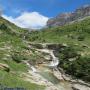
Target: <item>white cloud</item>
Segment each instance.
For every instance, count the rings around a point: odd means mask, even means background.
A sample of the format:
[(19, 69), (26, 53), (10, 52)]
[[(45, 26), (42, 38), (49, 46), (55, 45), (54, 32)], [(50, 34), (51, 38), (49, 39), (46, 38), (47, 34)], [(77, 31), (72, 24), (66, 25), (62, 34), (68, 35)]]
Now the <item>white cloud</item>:
[(47, 21), (49, 18), (44, 16), (37, 12), (23, 12), (21, 15), (15, 18), (14, 18), (11, 16), (9, 16), (3, 15), (4, 18), (12, 22), (21, 27), (25, 28), (29, 28), (36, 29), (41, 28), (45, 26)]

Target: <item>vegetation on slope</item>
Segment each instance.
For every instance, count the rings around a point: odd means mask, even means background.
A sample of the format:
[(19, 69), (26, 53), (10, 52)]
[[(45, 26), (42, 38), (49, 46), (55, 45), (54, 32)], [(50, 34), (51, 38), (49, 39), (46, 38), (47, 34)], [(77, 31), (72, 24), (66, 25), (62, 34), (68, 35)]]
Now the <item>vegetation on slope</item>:
[[(86, 18), (86, 19), (79, 22), (75, 22), (71, 24), (59, 27), (57, 27), (47, 28), (40, 31), (33, 31), (31, 32), (29, 37), (31, 38), (27, 38), (31, 41), (38, 42), (50, 42), (48, 43), (52, 42), (53, 44), (53, 42), (60, 43), (65, 43), (63, 42), (68, 43), (73, 43), (71, 42), (75, 43), (79, 43), (79, 44), (83, 42), (85, 41), (85, 43), (90, 44), (88, 41), (89, 41), (88, 38), (89, 40), (90, 28), (90, 17)], [(80, 42), (81, 40), (82, 42)]]
[(46, 42), (53, 43), (59, 43), (64, 44), (68, 47), (67, 48), (63, 48), (63, 49), (60, 48), (58, 57), (60, 57), (60, 62), (59, 67), (62, 67), (65, 71), (65, 72), (78, 78), (80, 78), (86, 81), (90, 82), (90, 17), (89, 17), (85, 18), (85, 19), (78, 22), (77, 21), (71, 24), (59, 27), (57, 27), (47, 28), (41, 31), (33, 31), (30, 33), (30, 37), (27, 39), (33, 42), (37, 42), (48, 43)]
[(59, 67), (63, 68), (65, 70), (65, 74), (66, 73), (70, 75), (74, 76), (79, 79), (84, 79), (82, 80), (86, 81), (90, 82), (90, 56), (85, 55), (87, 56), (80, 56), (82, 55), (78, 52), (83, 52), (79, 49), (81, 48), (76, 49), (77, 46), (69, 46), (71, 47), (66, 47), (63, 49), (59, 51), (58, 57), (60, 58), (60, 62)]
[[(32, 50), (29, 50), (28, 45), (27, 43), (26, 45), (24, 38), (24, 33), (25, 35), (28, 31), (25, 30), (18, 27), (1, 17), (0, 18), (0, 66), (1, 64), (0, 69), (0, 85), (4, 86), (5, 87), (12, 88), (10, 87), (17, 88), (15, 87), (25, 88), (27, 90), (43, 90), (44, 88), (44, 86), (35, 84), (30, 82), (31, 81), (25, 81), (21, 76), (23, 73), (27, 73), (28, 69), (27, 65), (22, 61), (29, 60), (30, 60), (30, 59), (32, 55)], [(3, 69), (4, 67), (2, 69), (2, 65), (6, 65), (6, 68), (8, 65), (9, 70)]]
[[(33, 64), (37, 63), (38, 61), (35, 60), (40, 60), (43, 61), (43, 58), (41, 57), (41, 53), (39, 56), (34, 50), (29, 49), (28, 46), (27, 41), (39, 43), (39, 42), (44, 43), (55, 43), (66, 44), (66, 47), (64, 48), (60, 48), (58, 51), (58, 57), (60, 58), (60, 62), (59, 67), (63, 68), (65, 71), (67, 73), (75, 77), (80, 78), (86, 81), (90, 82), (90, 43), (90, 19), (89, 17), (81, 21), (72, 23), (73, 24), (63, 26), (61, 27), (46, 28), (46, 29), (39, 31), (32, 31), (30, 32), (17, 27), (13, 24), (0, 17), (0, 63), (6, 64), (9, 66), (10, 70), (9, 72), (3, 71), (5, 70), (0, 70), (0, 77), (3, 77), (4, 74), (4, 80), (2, 79), (0, 79), (0, 84), (10, 87), (22, 86), (28, 89), (36, 90), (40, 90), (44, 89), (44, 86), (42, 86), (30, 83), (25, 81), (20, 77), (21, 73), (27, 73), (28, 68), (27, 67), (23, 62), (23, 60), (31, 60)], [(7, 77), (9, 78), (6, 78)], [(13, 83), (14, 82), (16, 83)]]

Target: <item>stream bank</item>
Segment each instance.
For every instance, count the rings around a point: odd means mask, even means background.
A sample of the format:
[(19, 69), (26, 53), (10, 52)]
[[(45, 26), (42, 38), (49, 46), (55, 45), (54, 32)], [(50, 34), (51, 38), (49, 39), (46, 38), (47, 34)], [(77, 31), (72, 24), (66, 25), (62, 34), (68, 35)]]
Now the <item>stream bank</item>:
[[(54, 55), (53, 50), (54, 52), (55, 48), (57, 49), (59, 48), (57, 44), (57, 46), (49, 45), (48, 46), (45, 44), (41, 44), (41, 45), (39, 48), (37, 44), (35, 48), (35, 44), (34, 47), (33, 46), (32, 44), (31, 47), (32, 49), (33, 47), (37, 52), (47, 53), (50, 57), (51, 55), (51, 59), (53, 59), (48, 63), (41, 63), (40, 66), (36, 65), (37, 66), (29, 65), (31, 64), (27, 62), (26, 64), (27, 64), (30, 70), (29, 71), (28, 70), (29, 74), (31, 74), (33, 79), (34, 79), (33, 81), (34, 83), (43, 84), (47, 87), (46, 90), (90, 90), (90, 86), (86, 83), (79, 80), (78, 81), (73, 79), (69, 77), (59, 69), (57, 67), (59, 63), (60, 63), (58, 58)], [(44, 56), (43, 56), (43, 57), (47, 58)], [(64, 47), (66, 46), (61, 46)]]

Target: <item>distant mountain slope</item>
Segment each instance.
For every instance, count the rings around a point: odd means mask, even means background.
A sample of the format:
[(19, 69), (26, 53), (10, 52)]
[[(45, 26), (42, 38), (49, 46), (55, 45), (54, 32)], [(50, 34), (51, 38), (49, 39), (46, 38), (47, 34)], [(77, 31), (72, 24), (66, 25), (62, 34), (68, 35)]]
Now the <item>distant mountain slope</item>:
[(87, 16), (90, 16), (90, 6), (88, 5), (89, 6), (84, 6), (80, 8), (76, 9), (76, 11), (71, 13), (64, 13), (59, 15), (54, 18), (49, 19), (47, 23), (47, 26), (51, 27), (52, 26), (60, 26), (70, 23), (70, 22), (78, 20), (83, 18)]
[(90, 45), (89, 40), (90, 35), (89, 37), (90, 31), (90, 17), (85, 18), (84, 20), (77, 22), (77, 21), (71, 24), (62, 26), (52, 27), (44, 29), (40, 31), (32, 31), (29, 36), (30, 36), (29, 40), (37, 42), (49, 42), (64, 43), (64, 42), (67, 43), (65, 42), (70, 43), (70, 42), (73, 43), (82, 43), (82, 42), (80, 42), (78, 38), (80, 37), (80, 36), (85, 38), (87, 39), (84, 39), (83, 38), (83, 44), (85, 40), (85, 43), (87, 41)]

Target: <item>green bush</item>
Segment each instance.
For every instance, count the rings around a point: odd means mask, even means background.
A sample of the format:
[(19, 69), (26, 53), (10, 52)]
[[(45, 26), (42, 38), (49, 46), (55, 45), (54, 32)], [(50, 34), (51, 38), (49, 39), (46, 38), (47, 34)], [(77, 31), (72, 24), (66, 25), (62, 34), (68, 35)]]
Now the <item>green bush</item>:
[(78, 41), (83, 41), (85, 39), (84, 35), (79, 35), (81, 36), (78, 36), (77, 40), (78, 38)]
[(22, 53), (16, 52), (13, 54), (12, 53), (12, 58), (15, 62), (19, 63), (23, 60), (24, 60), (28, 59), (22, 55), (20, 54)]
[(72, 64), (69, 64), (68, 68), (66, 72), (70, 74), (76, 76), (74, 77), (80, 78), (86, 81), (89, 81), (90, 83), (90, 58), (85, 58), (87, 57), (83, 58), (79, 58), (78, 60), (72, 62)]
[(1, 24), (0, 27), (1, 30), (7, 30), (7, 26), (5, 24)]
[[(78, 54), (77, 54), (76, 50), (72, 47), (67, 47), (65, 48), (59, 52), (60, 63), (59, 66), (60, 67), (64, 69), (66, 73), (75, 77), (83, 80), (86, 81), (90, 82), (90, 58), (86, 57), (83, 57)], [(70, 58), (76, 58), (76, 60), (69, 61)]]

